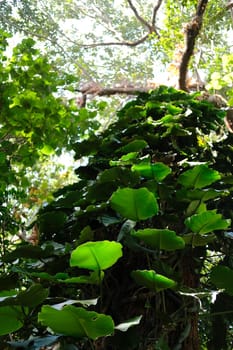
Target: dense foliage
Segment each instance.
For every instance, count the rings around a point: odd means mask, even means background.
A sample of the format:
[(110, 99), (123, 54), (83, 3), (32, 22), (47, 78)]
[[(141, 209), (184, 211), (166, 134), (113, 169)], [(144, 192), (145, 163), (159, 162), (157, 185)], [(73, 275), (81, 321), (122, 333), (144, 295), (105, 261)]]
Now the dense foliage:
[(1, 256), (1, 277), (0, 330), (2, 348), (7, 347), (6, 342), (13, 348), (35, 349), (60, 341), (62, 349), (232, 349), (233, 288), (232, 279), (233, 274), (231, 221), (232, 217), (232, 134), (227, 135), (223, 121), (225, 113), (207, 102), (199, 100), (196, 94), (191, 95), (171, 88), (161, 87), (156, 90), (141, 95), (126, 104), (118, 114), (117, 121), (103, 132), (73, 144), (76, 158), (86, 160), (76, 171), (77, 182), (58, 191), (53, 202), (41, 209), (33, 228), (39, 241), (34, 244), (22, 242), (11, 245)]

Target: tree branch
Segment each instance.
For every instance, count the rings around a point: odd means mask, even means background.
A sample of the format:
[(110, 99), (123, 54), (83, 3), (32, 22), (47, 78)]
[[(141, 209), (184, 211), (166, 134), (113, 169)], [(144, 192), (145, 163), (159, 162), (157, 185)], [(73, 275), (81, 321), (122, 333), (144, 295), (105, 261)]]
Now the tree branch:
[(135, 16), (139, 21), (140, 22), (146, 27), (147, 27), (150, 33), (154, 30), (153, 29), (151, 25), (139, 14), (136, 8), (133, 4), (131, 0), (127, 0), (128, 3), (133, 12), (134, 12)]
[(153, 10), (152, 21), (152, 26), (155, 27), (155, 22), (157, 14), (158, 11), (161, 5), (163, 0), (158, 0), (158, 1)]
[(118, 94), (133, 95), (137, 94), (141, 92), (147, 92), (152, 89), (153, 89), (157, 86), (159, 86), (159, 84), (154, 84), (153, 87), (150, 83), (144, 87), (130, 86), (132, 85), (124, 86), (117, 86), (110, 88), (104, 88), (94, 82), (90, 82), (92, 83), (85, 84), (82, 88), (75, 90), (79, 92), (80, 92), (84, 95), (105, 96), (109, 96)]
[(103, 42), (87, 44), (84, 44), (76, 45), (83, 48), (93, 48), (101, 46), (125, 46), (134, 47), (144, 42), (149, 37), (149, 33), (147, 34), (141, 38), (133, 42), (128, 41), (110, 42)]
[(208, 1), (209, 0), (199, 0), (197, 7), (196, 13), (191, 22), (187, 24), (186, 29), (186, 47), (184, 52), (182, 58), (179, 71), (179, 88), (185, 91), (187, 91), (186, 81), (188, 66), (190, 59), (193, 54), (195, 45), (196, 38), (201, 30), (204, 12), (205, 12)]

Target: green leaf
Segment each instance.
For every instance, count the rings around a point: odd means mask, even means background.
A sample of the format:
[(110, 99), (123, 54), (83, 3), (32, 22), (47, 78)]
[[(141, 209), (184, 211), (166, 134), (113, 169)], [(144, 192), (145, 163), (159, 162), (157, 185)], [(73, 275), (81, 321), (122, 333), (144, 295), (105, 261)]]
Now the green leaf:
[(138, 152), (145, 148), (147, 146), (148, 146), (147, 142), (144, 140), (133, 140), (126, 145), (115, 151), (118, 152), (127, 153), (134, 152)]
[(34, 284), (26, 290), (22, 291), (15, 295), (3, 298), (0, 302), (2, 306), (8, 306), (19, 305), (25, 307), (30, 307), (32, 308), (42, 303), (48, 296), (48, 289), (43, 288), (42, 285), (38, 284)]
[(19, 300), (20, 305), (30, 307), (34, 307), (40, 304), (47, 298), (49, 294), (48, 289), (43, 288), (41, 284), (35, 284), (25, 291), (19, 293), (17, 297), (18, 302)]
[(157, 214), (159, 209), (157, 201), (153, 193), (148, 190), (149, 189), (143, 188), (136, 189), (126, 188), (122, 188), (124, 189), (119, 189), (115, 192), (113, 194), (110, 199), (110, 202), (113, 209), (124, 217), (131, 220), (136, 221), (141, 220), (145, 220)]
[(1, 307), (0, 308), (0, 336), (8, 334), (16, 331), (20, 329), (23, 325), (23, 321), (24, 317), (20, 307), (16, 306), (12, 307), (13, 306), (3, 306)]
[(86, 276), (87, 275), (82, 276), (74, 277), (67, 278), (63, 280), (60, 280), (61, 283), (71, 284), (75, 283), (82, 284), (88, 284), (99, 285), (102, 281), (104, 277), (104, 272), (102, 271), (98, 271), (98, 270), (90, 273), (90, 275)]
[(146, 244), (155, 249), (163, 249), (169, 251), (175, 250), (178, 249), (182, 249), (185, 247), (185, 243), (183, 239), (181, 237), (177, 236), (175, 231), (170, 230), (166, 229), (142, 229), (144, 230), (132, 231), (132, 235), (137, 237), (145, 242)]
[(46, 256), (47, 255), (45, 250), (38, 246), (34, 246), (29, 244), (26, 245), (18, 246), (14, 251), (7, 253), (3, 257), (3, 261), (6, 262), (10, 263), (19, 258), (30, 259), (40, 259)]
[(94, 340), (100, 337), (109, 335), (114, 332), (114, 325), (113, 321), (111, 317), (106, 315), (97, 313), (93, 311), (88, 311), (80, 307), (77, 308), (71, 305), (66, 306), (61, 310), (57, 310), (50, 306), (47, 305), (43, 306), (41, 311), (38, 315), (38, 321), (42, 323), (42, 325), (46, 326), (52, 329), (55, 333), (59, 333), (68, 336), (74, 337), (79, 339), (87, 337)]
[(224, 289), (227, 293), (233, 296), (233, 271), (232, 269), (228, 267), (223, 265), (219, 265), (219, 266), (214, 267), (211, 272), (210, 278), (212, 283), (218, 288), (220, 289)]
[(128, 169), (121, 167), (112, 167), (114, 168), (107, 169), (100, 173), (98, 177), (98, 182), (103, 183), (109, 182), (113, 181), (119, 183), (120, 185), (127, 186), (132, 186), (136, 185), (139, 181), (139, 175), (134, 172), (133, 172), (129, 169)]
[(157, 181), (161, 181), (165, 178), (171, 173), (171, 168), (164, 164), (165, 163), (160, 162), (154, 163), (156, 164), (141, 162), (143, 163), (133, 165), (131, 169), (137, 172), (142, 176), (149, 179), (154, 179)]
[(44, 144), (43, 148), (40, 149), (40, 152), (44, 155), (50, 155), (54, 154), (54, 149), (49, 145)]
[(212, 210), (210, 211), (206, 211), (199, 214), (195, 214), (185, 220), (185, 225), (195, 233), (204, 234), (217, 230), (222, 230), (228, 228), (230, 224), (230, 220), (224, 219), (222, 219), (222, 215), (216, 213), (216, 210)]
[(158, 274), (153, 270), (134, 270), (136, 271), (132, 271), (131, 275), (134, 280), (140, 285), (144, 286), (156, 292), (162, 291), (162, 290), (175, 287), (177, 283), (173, 280), (166, 277), (162, 275)]
[(220, 174), (216, 171), (211, 169), (206, 165), (205, 164), (201, 164), (196, 166), (192, 169), (186, 171), (180, 175), (178, 179), (178, 183), (182, 184), (185, 188), (192, 188), (196, 189), (205, 187), (215, 182), (221, 178)]
[(92, 242), (88, 242), (81, 245), (76, 248), (71, 254), (70, 262), (70, 266), (77, 266), (81, 268), (84, 268), (96, 271), (97, 270), (104, 270), (112, 266), (122, 255), (122, 246), (120, 243), (113, 241), (109, 241), (105, 240), (105, 241)]

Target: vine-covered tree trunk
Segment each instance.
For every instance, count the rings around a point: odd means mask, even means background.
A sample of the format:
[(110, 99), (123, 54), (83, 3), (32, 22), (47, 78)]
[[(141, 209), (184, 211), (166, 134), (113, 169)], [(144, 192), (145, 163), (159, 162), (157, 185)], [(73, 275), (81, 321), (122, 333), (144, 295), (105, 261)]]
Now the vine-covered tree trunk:
[[(187, 320), (190, 324), (190, 331), (188, 335), (184, 341), (183, 344), (182, 350), (200, 350), (200, 344), (198, 324), (199, 317), (198, 316), (198, 309), (199, 307), (197, 299), (193, 297), (188, 297), (187, 314)], [(197, 272), (200, 268), (200, 260), (198, 265), (197, 262), (197, 248), (195, 249), (190, 248), (185, 255), (183, 259), (183, 285), (191, 289), (195, 289), (199, 287), (200, 281), (200, 277)]]

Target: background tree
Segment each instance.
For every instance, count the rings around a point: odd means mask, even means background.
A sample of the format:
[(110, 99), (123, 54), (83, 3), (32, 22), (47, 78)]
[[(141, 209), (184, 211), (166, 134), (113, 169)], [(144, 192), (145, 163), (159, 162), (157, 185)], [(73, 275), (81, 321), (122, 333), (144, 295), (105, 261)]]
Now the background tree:
[[(42, 44), (48, 55), (53, 58), (60, 72), (68, 70), (76, 75), (76, 88), (80, 88), (86, 82), (95, 82), (97, 88), (96, 93), (103, 87), (130, 87), (145, 88), (150, 80), (157, 84), (164, 82), (172, 84), (178, 84), (178, 74), (181, 58), (186, 48), (185, 37), (191, 22), (195, 23), (195, 17), (198, 13), (196, 1), (147, 1), (146, 4), (139, 1), (120, 0), (116, 1), (56, 1), (32, 1), (24, 0), (19, 2), (15, 1), (1, 1), (1, 22), (3, 27), (14, 33), (20, 32), (35, 38)], [(201, 9), (206, 10), (203, 20), (203, 29), (200, 33), (195, 43), (195, 51), (192, 56), (189, 79), (193, 79), (192, 83), (203, 85), (209, 78), (211, 73), (221, 69), (221, 58), (223, 53), (227, 55), (231, 54), (231, 44), (229, 31), (232, 27), (231, 4), (226, 2), (210, 0), (206, 9), (206, 1), (200, 1)], [(167, 78), (162, 77), (167, 71)]]

